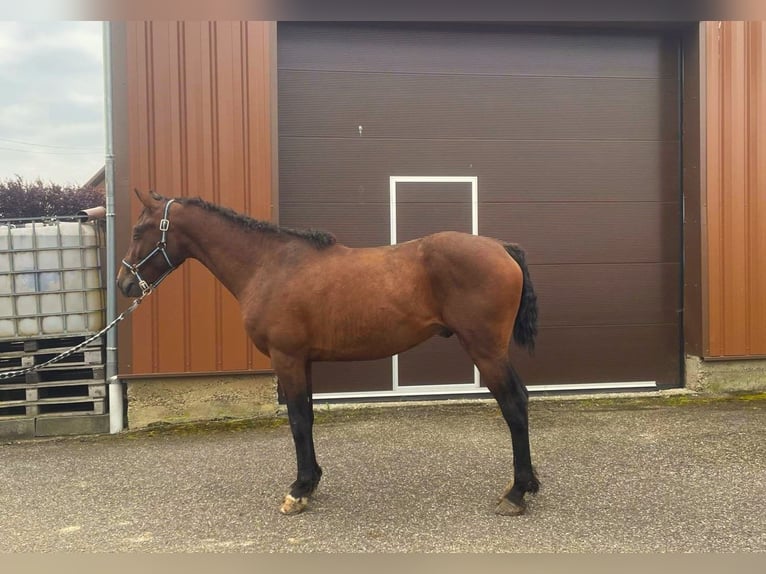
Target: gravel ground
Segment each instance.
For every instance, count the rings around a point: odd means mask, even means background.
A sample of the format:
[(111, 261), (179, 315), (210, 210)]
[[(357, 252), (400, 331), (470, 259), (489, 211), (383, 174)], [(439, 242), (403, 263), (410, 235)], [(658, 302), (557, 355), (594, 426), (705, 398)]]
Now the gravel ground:
[(278, 513), (279, 502), (295, 473), (294, 450), (285, 421), (237, 421), (178, 426), (110, 436), (25, 441), (0, 445), (0, 552), (397, 552), (765, 552), (766, 543), (766, 394), (712, 399), (685, 396), (572, 400), (536, 399), (530, 404), (532, 454), (543, 487), (523, 517), (500, 517), (493, 514), (494, 503), (511, 475), (510, 437), (495, 405), (485, 401), (352, 409), (319, 407), (315, 434), (318, 456), (326, 474), (307, 512), (288, 518)]

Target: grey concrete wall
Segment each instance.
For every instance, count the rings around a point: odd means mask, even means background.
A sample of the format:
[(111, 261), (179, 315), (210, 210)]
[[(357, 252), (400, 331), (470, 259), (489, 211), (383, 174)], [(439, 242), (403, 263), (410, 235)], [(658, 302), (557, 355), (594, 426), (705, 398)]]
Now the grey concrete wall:
[(31, 438), (35, 436), (35, 418), (19, 418), (17, 419), (0, 420), (0, 439), (5, 440), (13, 440)]
[(0, 420), (0, 440), (11, 440), (28, 439), (36, 437), (46, 437), (72, 435), (103, 434), (109, 432), (109, 414), (99, 415), (87, 414), (79, 415), (65, 414), (58, 416), (53, 415), (36, 417), (35, 416), (14, 418)]
[(713, 393), (747, 391), (766, 391), (766, 360), (758, 359), (707, 361), (695, 356), (686, 356), (686, 388), (693, 391)]
[[(128, 429), (137, 429), (160, 423), (176, 423), (231, 418), (248, 418), (273, 416), (278, 413), (278, 406), (275, 376), (270, 374), (254, 374), (140, 379), (127, 381), (128, 403)], [(746, 391), (766, 391), (766, 360), (744, 360), (706, 361), (694, 356), (686, 356), (686, 388), (691, 391), (711, 393)], [(24, 429), (13, 429), (19, 432)]]
[(200, 376), (127, 380), (128, 406), (128, 429), (134, 429), (146, 427), (153, 424), (186, 422), (227, 418), (250, 418), (276, 415), (278, 407), (275, 376), (267, 374), (239, 375), (223, 375), (217, 376)]

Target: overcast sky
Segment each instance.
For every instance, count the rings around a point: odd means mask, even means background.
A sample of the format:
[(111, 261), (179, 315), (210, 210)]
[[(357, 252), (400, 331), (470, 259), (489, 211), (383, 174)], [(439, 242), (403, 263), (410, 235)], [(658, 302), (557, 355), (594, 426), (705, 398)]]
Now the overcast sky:
[(105, 128), (102, 27), (101, 22), (16, 22), (0, 21), (0, 180), (14, 179), (17, 174), (28, 180), (39, 179), (64, 185), (82, 185), (104, 165)]

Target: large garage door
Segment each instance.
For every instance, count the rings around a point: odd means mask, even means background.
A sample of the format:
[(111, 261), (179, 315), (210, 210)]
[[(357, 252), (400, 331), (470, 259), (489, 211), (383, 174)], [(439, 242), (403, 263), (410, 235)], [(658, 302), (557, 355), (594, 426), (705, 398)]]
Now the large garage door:
[[(279, 219), (284, 226), (326, 228), (350, 246), (384, 245), (392, 242), (392, 181), (422, 177), (422, 187), (402, 188), (397, 221), (407, 238), (441, 229), (469, 226), (466, 187), (437, 181), (447, 178), (476, 178), (478, 233), (520, 243), (525, 248), (540, 304), (540, 333), (534, 358), (516, 350), (516, 365), (531, 390), (552, 388), (676, 386), (680, 384), (680, 238), (679, 39), (650, 31), (531, 28), (484, 25), (285, 23), (278, 27)], [(460, 364), (445, 369), (436, 347), (393, 364), (389, 359), (368, 363), (315, 365), (316, 392), (407, 392), (432, 388), (441, 391), (469, 389), (471, 372)]]

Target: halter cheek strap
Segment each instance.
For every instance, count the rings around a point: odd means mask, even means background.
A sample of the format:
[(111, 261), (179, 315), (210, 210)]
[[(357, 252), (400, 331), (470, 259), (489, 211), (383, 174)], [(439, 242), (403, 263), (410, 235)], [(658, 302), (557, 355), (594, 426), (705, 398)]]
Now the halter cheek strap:
[[(156, 246), (149, 254), (140, 261), (134, 265), (123, 259), (122, 263), (137, 279), (143, 295), (147, 294), (156, 288), (176, 267), (172, 262), (167, 252), (166, 248), (167, 244), (166, 239), (170, 224), (168, 216), (170, 206), (175, 200), (171, 199), (166, 202), (164, 209), (163, 217), (160, 222), (159, 227), (161, 233), (161, 237)], [(158, 253), (163, 256), (168, 268), (160, 277), (150, 284), (141, 277), (140, 272), (140, 268), (153, 258)]]

